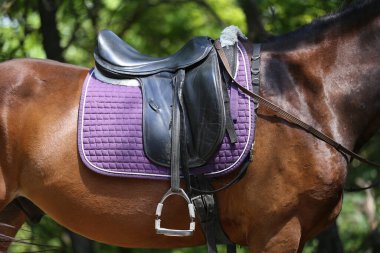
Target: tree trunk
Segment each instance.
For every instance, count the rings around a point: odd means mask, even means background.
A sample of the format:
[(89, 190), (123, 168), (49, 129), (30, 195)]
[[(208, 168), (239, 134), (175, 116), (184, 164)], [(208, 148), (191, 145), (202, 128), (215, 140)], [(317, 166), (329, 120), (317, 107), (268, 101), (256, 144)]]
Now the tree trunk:
[(248, 38), (252, 41), (261, 41), (265, 40), (269, 36), (267, 32), (266, 32), (261, 19), (260, 11), (258, 7), (257, 2), (256, 0), (239, 0), (238, 2), (245, 14), (248, 28)]
[(43, 46), (46, 53), (47, 58), (63, 62), (64, 61), (63, 54), (63, 50), (60, 44), (60, 35), (57, 27), (57, 23), (56, 18), (57, 8), (56, 1), (52, 0), (38, 0), (38, 9), (40, 17), (41, 22), (41, 26), (40, 28), (43, 39)]

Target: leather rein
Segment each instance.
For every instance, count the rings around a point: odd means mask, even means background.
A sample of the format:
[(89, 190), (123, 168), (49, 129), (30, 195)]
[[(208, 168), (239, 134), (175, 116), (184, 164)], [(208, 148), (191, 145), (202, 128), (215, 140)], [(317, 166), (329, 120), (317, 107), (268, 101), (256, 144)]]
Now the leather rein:
[[(268, 108), (287, 121), (297, 126), (333, 147), (345, 157), (348, 164), (349, 162), (348, 155), (352, 158), (349, 160), (355, 159), (376, 168), (380, 168), (380, 164), (376, 163), (365, 158), (345, 147), (335, 140), (327, 135), (311, 126), (292, 114), (286, 111), (277, 105), (263, 97), (247, 89), (237, 82), (234, 78), (227, 58), (223, 50), (219, 41), (219, 40), (215, 42), (215, 47), (217, 51), (223, 65), (228, 74), (231, 79), (233, 84), (237, 86), (243, 93), (252, 98), (259, 104)], [(253, 83), (259, 84), (260, 80), (260, 58), (261, 44), (253, 44), (252, 62), (251, 66), (252, 78)], [(351, 192), (360, 191), (372, 188), (378, 186), (380, 183), (380, 178), (378, 178), (368, 186), (364, 187), (350, 188), (345, 188), (345, 190)]]

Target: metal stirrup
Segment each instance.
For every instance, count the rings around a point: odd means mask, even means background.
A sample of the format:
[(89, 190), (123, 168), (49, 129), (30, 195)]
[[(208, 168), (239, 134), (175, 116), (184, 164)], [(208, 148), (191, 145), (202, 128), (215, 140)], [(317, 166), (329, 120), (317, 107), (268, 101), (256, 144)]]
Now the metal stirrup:
[[(182, 188), (180, 188), (178, 192), (175, 192), (170, 189), (166, 193), (158, 204), (156, 210), (156, 216), (155, 225), (156, 233), (158, 234), (162, 234), (168, 236), (191, 236), (193, 233), (195, 229), (195, 211), (194, 206), (189, 198)], [(175, 229), (161, 228), (161, 215), (164, 203), (165, 200), (172, 195), (177, 195), (182, 197), (187, 201), (189, 213), (190, 221), (189, 229), (187, 230), (179, 230)]]

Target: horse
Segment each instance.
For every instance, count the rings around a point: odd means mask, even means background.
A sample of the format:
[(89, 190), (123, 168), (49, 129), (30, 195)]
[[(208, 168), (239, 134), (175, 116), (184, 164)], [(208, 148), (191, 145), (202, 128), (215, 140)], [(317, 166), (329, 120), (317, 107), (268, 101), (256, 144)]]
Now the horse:
[[(110, 177), (99, 175), (84, 167), (77, 152), (77, 129), (78, 107), (83, 82), (89, 69), (48, 60), (18, 59), (0, 63), (0, 222), (13, 226), (0, 226), (2, 235), (12, 238), (26, 217), (13, 201), (19, 196), (27, 198), (57, 222), (71, 230), (94, 240), (123, 247), (144, 248), (172, 248), (193, 246), (203, 244), (205, 240), (201, 230), (197, 229), (192, 237), (180, 237), (175, 239), (156, 234), (154, 229), (155, 209), (162, 195), (170, 187), (168, 181)], [(319, 129), (346, 147), (352, 149), (359, 149), (380, 127), (380, 1), (371, 0), (358, 3), (335, 14), (323, 17), (291, 33), (271, 39), (262, 45), (260, 95)], [(344, 186), (347, 173), (347, 158), (334, 148), (278, 116), (269, 109), (259, 105), (253, 159), (241, 181), (217, 194), (220, 219), (225, 232), (234, 243), (248, 246), (249, 252), (302, 252), (305, 242), (314, 237), (335, 220), (341, 210)], [(176, 199), (169, 199), (163, 217), (168, 227), (185, 227), (186, 206)], [(236, 176), (234, 172), (213, 181), (216, 188), (222, 186)], [(7, 249), (9, 243), (5, 239), (1, 246), (2, 252)]]

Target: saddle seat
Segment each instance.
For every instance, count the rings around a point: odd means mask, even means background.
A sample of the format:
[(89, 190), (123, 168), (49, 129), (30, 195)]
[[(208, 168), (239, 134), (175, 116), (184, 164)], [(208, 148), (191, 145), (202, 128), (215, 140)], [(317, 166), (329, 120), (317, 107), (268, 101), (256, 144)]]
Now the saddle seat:
[(141, 53), (125, 42), (110, 30), (102, 30), (98, 36), (98, 46), (95, 51), (94, 56), (98, 68), (110, 75), (119, 77), (128, 76), (137, 76), (150, 75), (165, 71), (170, 72), (174, 72), (179, 69), (184, 69), (204, 59), (209, 53), (213, 47), (212, 40), (208, 37), (195, 37), (189, 41), (178, 51), (174, 54), (166, 57), (160, 57), (162, 58), (148, 56)]

